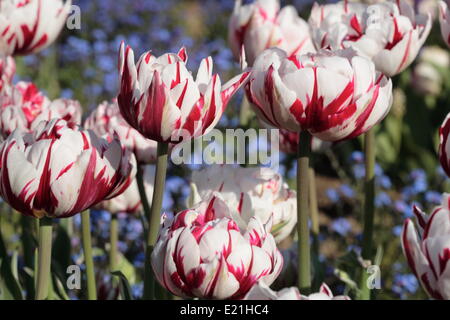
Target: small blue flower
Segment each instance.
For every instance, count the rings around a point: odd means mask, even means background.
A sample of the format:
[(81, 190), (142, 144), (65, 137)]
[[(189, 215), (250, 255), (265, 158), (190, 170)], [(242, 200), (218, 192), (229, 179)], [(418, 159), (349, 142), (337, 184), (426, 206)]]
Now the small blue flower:
[(383, 175), (384, 173), (384, 171), (380, 165), (376, 163), (374, 169), (374, 173), (376, 177), (379, 177)]
[(376, 207), (387, 206), (391, 205), (392, 201), (389, 195), (385, 192), (381, 192), (376, 196), (375, 201), (375, 203)]
[(352, 169), (353, 169), (353, 173), (356, 179), (361, 179), (365, 177), (365, 168), (364, 164), (359, 163), (355, 165), (354, 165)]
[(411, 186), (406, 186), (408, 187), (403, 188), (401, 192), (402, 197), (405, 201), (408, 200), (409, 200), (417, 194), (415, 189)]
[(385, 189), (390, 189), (392, 187), (392, 183), (390, 179), (387, 175), (383, 175), (377, 179), (377, 181), (380, 186)]
[(61, 92), (61, 97), (66, 99), (70, 99), (73, 98), (73, 90), (69, 89), (63, 89)]
[(396, 226), (392, 228), (392, 233), (393, 233), (395, 237), (399, 237), (401, 234), (403, 227), (400, 225)]
[(399, 212), (403, 214), (404, 218), (409, 218), (413, 216), (413, 213), (412, 206), (401, 200), (397, 200), (396, 202), (395, 200), (395, 209)]
[(437, 205), (441, 203), (441, 197), (442, 197), (440, 193), (435, 191), (427, 191), (425, 194), (425, 198), (428, 203)]
[(414, 181), (413, 186), (414, 191), (416, 194), (421, 193), (427, 190), (428, 186), (426, 179), (423, 179), (421, 178)]
[(401, 297), (405, 297), (407, 293), (411, 294), (416, 292), (417, 290), (419, 285), (416, 277), (412, 274), (398, 274), (394, 276), (394, 283), (392, 289), (395, 293), (399, 294)]
[(340, 191), (345, 197), (349, 198), (353, 198), (355, 196), (355, 192), (352, 187), (346, 184), (344, 184), (340, 186)]
[(439, 165), (436, 169), (436, 171), (439, 177), (445, 179), (447, 179), (447, 175), (441, 166)]
[(132, 294), (135, 299), (140, 299), (142, 297), (143, 291), (143, 282), (132, 285), (131, 288)]
[(331, 225), (331, 229), (336, 232), (342, 236), (346, 236), (351, 229), (351, 223), (345, 218), (339, 218), (335, 220), (334, 220)]
[(414, 169), (410, 174), (410, 178), (414, 180), (420, 179), (422, 180), (426, 179), (426, 174), (424, 170), (422, 169)]
[(360, 151), (353, 151), (350, 157), (350, 161), (353, 162), (358, 163), (362, 163), (364, 160), (364, 153)]
[(338, 193), (336, 189), (332, 188), (330, 188), (326, 190), (326, 194), (329, 199), (334, 203), (338, 202), (340, 199), (339, 193)]

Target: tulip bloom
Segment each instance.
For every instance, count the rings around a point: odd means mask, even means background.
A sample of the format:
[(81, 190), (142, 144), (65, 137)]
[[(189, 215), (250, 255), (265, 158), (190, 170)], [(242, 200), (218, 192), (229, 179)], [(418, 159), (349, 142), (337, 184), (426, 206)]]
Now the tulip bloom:
[(241, 229), (231, 217), (227, 204), (215, 195), (210, 200), (200, 203), (197, 208), (183, 211), (177, 214), (172, 221), (164, 221), (160, 234), (152, 255), (152, 263), (153, 269), (160, 284), (175, 295), (183, 297), (198, 297), (204, 299), (242, 299), (255, 283), (260, 280), (269, 285), (274, 281), (282, 267), (282, 257), (276, 246), (274, 239), (257, 217), (251, 217), (246, 229)]
[(450, 113), (449, 113), (442, 124), (439, 130), (440, 143), (439, 146), (439, 158), (441, 165), (443, 169), (450, 178), (450, 144), (449, 140), (450, 130)]
[(219, 165), (214, 165), (199, 171), (194, 171), (192, 175), (192, 191), (188, 202), (191, 206), (195, 204), (195, 199), (206, 199), (210, 196), (211, 192), (218, 192), (223, 200), (227, 203), (233, 218), (241, 228), (245, 228), (251, 218), (255, 216), (259, 218), (264, 225), (271, 219), (273, 226), (271, 232), (278, 243), (285, 238), (291, 233), (297, 222), (296, 199), (296, 192), (289, 189), (282, 179), (281, 175), (277, 173), (269, 168), (247, 168)]
[(156, 162), (157, 142), (144, 137), (136, 130), (129, 125), (121, 115), (117, 102), (111, 102), (113, 103), (103, 102), (89, 115), (84, 124), (84, 128), (93, 130), (97, 135), (102, 136), (106, 134), (117, 134), (123, 146), (124, 146), (134, 153), (138, 162), (142, 164), (150, 164)]
[(130, 158), (130, 153), (121, 147), (120, 143), (116, 138), (109, 142), (96, 136), (93, 132), (70, 128), (64, 120), (54, 119), (49, 122), (44, 121), (39, 124), (32, 134), (16, 130), (1, 144), (0, 159), (0, 193), (3, 199), (15, 209), (25, 215), (40, 218), (45, 216), (58, 218), (69, 217), (89, 208), (102, 200), (114, 197), (126, 190), (135, 175), (136, 165), (134, 158)]
[(257, 114), (262, 120), (271, 126), (296, 132), (306, 130), (321, 140), (330, 141), (337, 141), (354, 138), (364, 133), (383, 119), (388, 113), (392, 103), (392, 85), (391, 80), (376, 71), (373, 63), (367, 58), (356, 56), (349, 50), (333, 53), (326, 51), (322, 51), (316, 54), (289, 57), (285, 52), (279, 49), (273, 48), (267, 50), (259, 56), (254, 65), (250, 81), (247, 87), (247, 95)]
[(318, 293), (314, 293), (307, 296), (301, 295), (297, 287), (292, 287), (283, 289), (278, 292), (272, 290), (265, 284), (259, 281), (249, 292), (245, 298), (245, 300), (352, 300), (347, 296), (334, 296), (330, 288), (324, 283), (322, 284)]
[(222, 86), (218, 75), (212, 75), (213, 62), (211, 57), (202, 60), (195, 80), (186, 68), (187, 56), (184, 48), (177, 54), (169, 53), (157, 58), (150, 52), (143, 53), (136, 66), (133, 50), (121, 43), (119, 64), (120, 84), (120, 92), (118, 98), (119, 107), (123, 116), (128, 123), (145, 137), (158, 142), (169, 142), (178, 143), (208, 133), (217, 123), (234, 93), (248, 80), (249, 72), (245, 72), (235, 77)]
[(439, 17), (441, 33), (444, 40), (449, 47), (450, 47), (450, 11), (447, 5), (444, 1), (440, 1), (439, 4)]
[(10, 86), (12, 83), (13, 78), (15, 74), (16, 68), (15, 62), (13, 58), (9, 56), (8, 57), (4, 57), (4, 58), (0, 57), (0, 94), (3, 92), (4, 88)]
[(25, 55), (39, 52), (53, 43), (61, 31), (71, 10), (71, 0), (66, 1), (60, 0), (29, 0), (25, 1), (11, 0), (3, 0), (0, 4), (0, 54), (6, 55)]
[(409, 218), (405, 222), (401, 238), (403, 250), (409, 265), (427, 293), (431, 298), (449, 300), (450, 298), (450, 230), (450, 211), (449, 206), (450, 194), (444, 194), (442, 198), (442, 204), (434, 209), (431, 215), (427, 215), (418, 208), (414, 206), (414, 212), (418, 221), (419, 233), (417, 233), (413, 223)]
[(415, 14), (414, 9), (404, 0), (377, 3), (369, 6), (361, 3), (350, 3), (346, 1), (342, 1), (336, 4), (322, 5), (314, 4), (309, 21), (311, 28), (314, 32), (312, 38), (317, 48), (324, 48), (335, 50), (352, 47), (358, 54), (372, 59), (378, 70), (390, 77), (400, 73), (412, 63), (429, 34), (432, 23), (430, 14)]
[(448, 51), (437, 46), (426, 46), (422, 49), (421, 53), (413, 70), (412, 77), (412, 86), (416, 89), (418, 93), (428, 95), (436, 96), (441, 93), (444, 80), (441, 70), (447, 70), (450, 65), (450, 55)]
[(266, 49), (273, 47), (277, 47), (286, 51), (290, 55), (302, 54), (316, 51), (311, 40), (309, 26), (303, 19), (298, 16), (296, 9), (292, 6), (287, 6), (280, 10), (280, 5), (279, 0), (257, 0), (253, 3), (246, 5), (241, 5), (242, 0), (237, 0), (235, 4), (234, 10), (229, 23), (229, 29), (228, 40), (231, 48), (237, 60), (240, 56), (243, 46), (248, 60), (252, 66), (258, 55)]
[(30, 132), (34, 130), (42, 120), (48, 121), (54, 118), (64, 119), (70, 126), (80, 125), (81, 120), (82, 108), (78, 101), (66, 99), (59, 99), (51, 101), (41, 92), (37, 88), (33, 83), (20, 82), (14, 87), (12, 87), (9, 93), (3, 93), (1, 97), (0, 118), (0, 132), (3, 138), (7, 138), (15, 129), (19, 129), (23, 131)]
[[(121, 194), (115, 197), (108, 200), (105, 200), (96, 205), (96, 209), (106, 210), (112, 214), (123, 213), (135, 214), (134, 213), (142, 212), (142, 205), (137, 182), (135, 178), (133, 180), (127, 189)], [(148, 165), (143, 168), (144, 173), (143, 178), (146, 195), (150, 205), (153, 193), (153, 188), (155, 172), (155, 166), (151, 165)]]

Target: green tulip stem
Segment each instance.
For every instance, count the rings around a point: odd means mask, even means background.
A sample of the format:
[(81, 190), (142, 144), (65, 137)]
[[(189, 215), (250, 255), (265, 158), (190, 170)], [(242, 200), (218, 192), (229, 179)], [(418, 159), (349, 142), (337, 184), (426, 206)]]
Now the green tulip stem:
[[(158, 142), (157, 153), (157, 158), (155, 180), (150, 215), (149, 228), (147, 236), (146, 251), (144, 277), (144, 288), (143, 299), (147, 300), (155, 298), (155, 281), (151, 265), (151, 255), (158, 236), (160, 226), (161, 212), (164, 192), (168, 161), (168, 144), (166, 143)], [(143, 189), (143, 182), (141, 187)]]
[(118, 219), (117, 214), (112, 214), (111, 218), (110, 231), (110, 271), (112, 272), (117, 270), (118, 268)]
[(87, 279), (87, 290), (88, 300), (97, 300), (97, 295), (95, 277), (92, 249), (90, 221), (90, 213), (89, 209), (81, 212), (82, 236), (82, 240), (83, 248)]
[(297, 213), (298, 217), (297, 221), (298, 243), (298, 285), (299, 289), (302, 294), (309, 294), (311, 287), (311, 271), (309, 231), (308, 223), (309, 217), (309, 187), (309, 163), (311, 150), (311, 134), (307, 131), (301, 131), (299, 134), (299, 140), (297, 166)]
[[(362, 258), (365, 260), (372, 260), (373, 237), (375, 206), (374, 202), (375, 200), (375, 176), (374, 172), (375, 166), (376, 149), (375, 142), (375, 134), (373, 128), (364, 135), (365, 161), (365, 173), (364, 208), (364, 221), (362, 244)], [(370, 290), (366, 283), (369, 275), (363, 267), (360, 279), (360, 300), (370, 300)]]
[(39, 220), (39, 230), (38, 253), (38, 262), (37, 277), (36, 296), (36, 300), (44, 300), (48, 298), (50, 282), (51, 268), (52, 235), (52, 219), (45, 217)]

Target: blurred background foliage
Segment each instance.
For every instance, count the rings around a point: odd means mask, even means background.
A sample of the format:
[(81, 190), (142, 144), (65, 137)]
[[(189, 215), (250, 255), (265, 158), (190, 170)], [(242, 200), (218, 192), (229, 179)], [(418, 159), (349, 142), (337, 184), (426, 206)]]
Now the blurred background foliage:
[[(196, 70), (201, 59), (209, 55), (213, 57), (215, 71), (227, 80), (240, 69), (226, 42), (228, 20), (234, 4), (234, 0), (114, 0), (74, 0), (81, 9), (81, 30), (64, 30), (56, 44), (39, 54), (16, 59), (18, 67), (16, 80), (32, 81), (52, 99), (59, 97), (73, 98), (81, 102), (86, 114), (104, 100), (110, 100), (116, 96), (118, 84), (117, 62), (119, 43), (124, 40), (133, 47), (137, 56), (150, 49), (158, 56), (168, 51), (177, 52), (182, 45), (188, 49), (190, 70)], [(375, 297), (381, 299), (418, 299), (426, 297), (416, 279), (407, 266), (401, 250), (399, 236), (404, 219), (412, 216), (412, 204), (416, 203), (427, 211), (440, 202), (440, 193), (450, 191), (448, 180), (440, 168), (437, 157), (438, 129), (450, 108), (450, 59), (436, 21), (431, 34), (421, 55), (411, 67), (393, 80), (395, 85), (395, 99), (392, 111), (378, 128), (376, 138), (378, 148), (376, 174), (378, 192), (376, 200), (377, 212), (376, 231), (378, 260), (381, 264), (381, 290), (375, 290)], [(355, 294), (352, 278), (356, 276), (352, 272), (358, 264), (359, 243), (361, 236), (362, 180), (365, 173), (361, 139), (338, 144), (315, 156), (320, 213), (320, 256), (315, 258), (315, 284), (325, 280), (338, 293)], [(35, 223), (12, 213), (4, 204), (0, 225), (4, 243), (0, 243), (0, 270), (12, 271), (17, 282), (6, 284), (3, 276), (0, 280), (0, 298), (20, 297), (33, 296), (33, 270), (23, 267), (30, 264), (23, 260), (23, 252), (35, 249)], [(75, 263), (84, 267), (79, 235), (80, 221), (79, 216), (62, 221), (57, 229), (53, 256), (53, 299), (85, 298), (84, 290), (65, 290), (66, 267)], [(140, 297), (142, 290), (142, 271), (144, 263), (142, 218), (119, 214), (120, 236), (119, 248), (122, 253), (121, 272), (130, 284), (131, 296)], [(99, 298), (110, 299), (119, 295), (108, 271), (109, 228), (110, 214), (103, 211), (92, 211), (92, 220)], [(170, 166), (163, 207), (168, 212), (177, 212), (185, 207), (185, 199), (189, 191), (190, 171), (201, 166)], [(219, 129), (240, 127), (239, 113), (243, 95), (242, 91), (231, 103), (219, 124)], [(294, 252), (291, 240), (283, 244), (286, 273), (274, 286), (294, 285), (295, 275), (289, 274)], [(281, 172), (291, 187), (295, 188), (295, 163), (293, 155), (281, 154)], [(281, 1), (296, 6), (302, 16), (307, 19), (312, 2), (307, 0)], [(246, 127), (258, 127), (258, 122), (253, 118)]]

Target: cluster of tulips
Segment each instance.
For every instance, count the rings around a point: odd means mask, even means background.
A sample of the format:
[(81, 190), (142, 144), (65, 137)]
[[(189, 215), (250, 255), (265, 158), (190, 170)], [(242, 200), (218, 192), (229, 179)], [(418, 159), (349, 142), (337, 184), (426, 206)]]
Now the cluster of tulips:
[[(136, 62), (132, 48), (122, 43), (118, 52), (119, 92), (110, 102), (103, 102), (82, 121), (82, 108), (77, 101), (65, 99), (49, 100), (33, 83), (21, 82), (13, 84), (15, 69), (14, 56), (37, 53), (53, 43), (59, 34), (70, 11), (71, 1), (55, 0), (0, 0), (0, 130), (3, 141), (0, 150), (0, 196), (16, 211), (39, 220), (38, 272), (36, 276), (36, 299), (48, 297), (53, 220), (82, 214), (84, 259), (86, 264), (89, 298), (95, 299), (95, 282), (90, 241), (89, 208), (101, 208), (115, 214), (122, 212), (144, 212), (146, 219), (146, 249), (144, 284), (144, 299), (155, 298), (155, 281), (173, 295), (206, 299), (287, 299), (302, 300), (329, 299), (346, 300), (346, 296), (334, 296), (325, 283), (318, 293), (311, 293), (310, 216), (311, 146), (324, 146), (365, 135), (366, 179), (362, 259), (373, 260), (374, 172), (375, 152), (373, 127), (386, 117), (392, 105), (392, 77), (399, 74), (413, 62), (429, 34), (432, 23), (430, 15), (417, 13), (406, 0), (380, 1), (370, 5), (345, 1), (324, 5), (314, 4), (308, 23), (299, 17), (293, 6), (281, 8), (278, 0), (258, 0), (246, 5), (237, 0), (229, 25), (229, 45), (242, 68), (242, 72), (223, 84), (219, 76), (213, 73), (213, 62), (210, 56), (202, 60), (195, 78), (187, 67), (188, 54), (184, 47), (177, 53), (167, 53), (157, 57), (150, 51), (143, 53)], [(246, 98), (263, 126), (280, 130), (282, 151), (298, 154), (297, 191), (289, 189), (280, 174), (268, 168), (213, 165), (192, 174), (191, 190), (186, 209), (171, 216), (161, 211), (169, 153), (174, 146), (205, 135), (215, 127), (232, 97), (241, 88), (245, 88)], [(411, 221), (405, 221), (402, 242), (408, 263), (430, 297), (450, 300), (450, 219), (449, 196), (444, 194), (442, 205), (429, 216), (414, 208), (421, 232), (417, 234)], [(283, 260), (277, 245), (292, 233), (296, 226), (298, 239), (298, 286), (274, 292), (269, 287), (281, 272)], [(441, 127), (440, 162), (450, 177), (450, 121), (448, 117)], [(450, 46), (450, 11), (441, 0), (439, 16), (443, 38)], [(366, 284), (367, 273), (361, 271), (361, 299), (371, 297)]]

